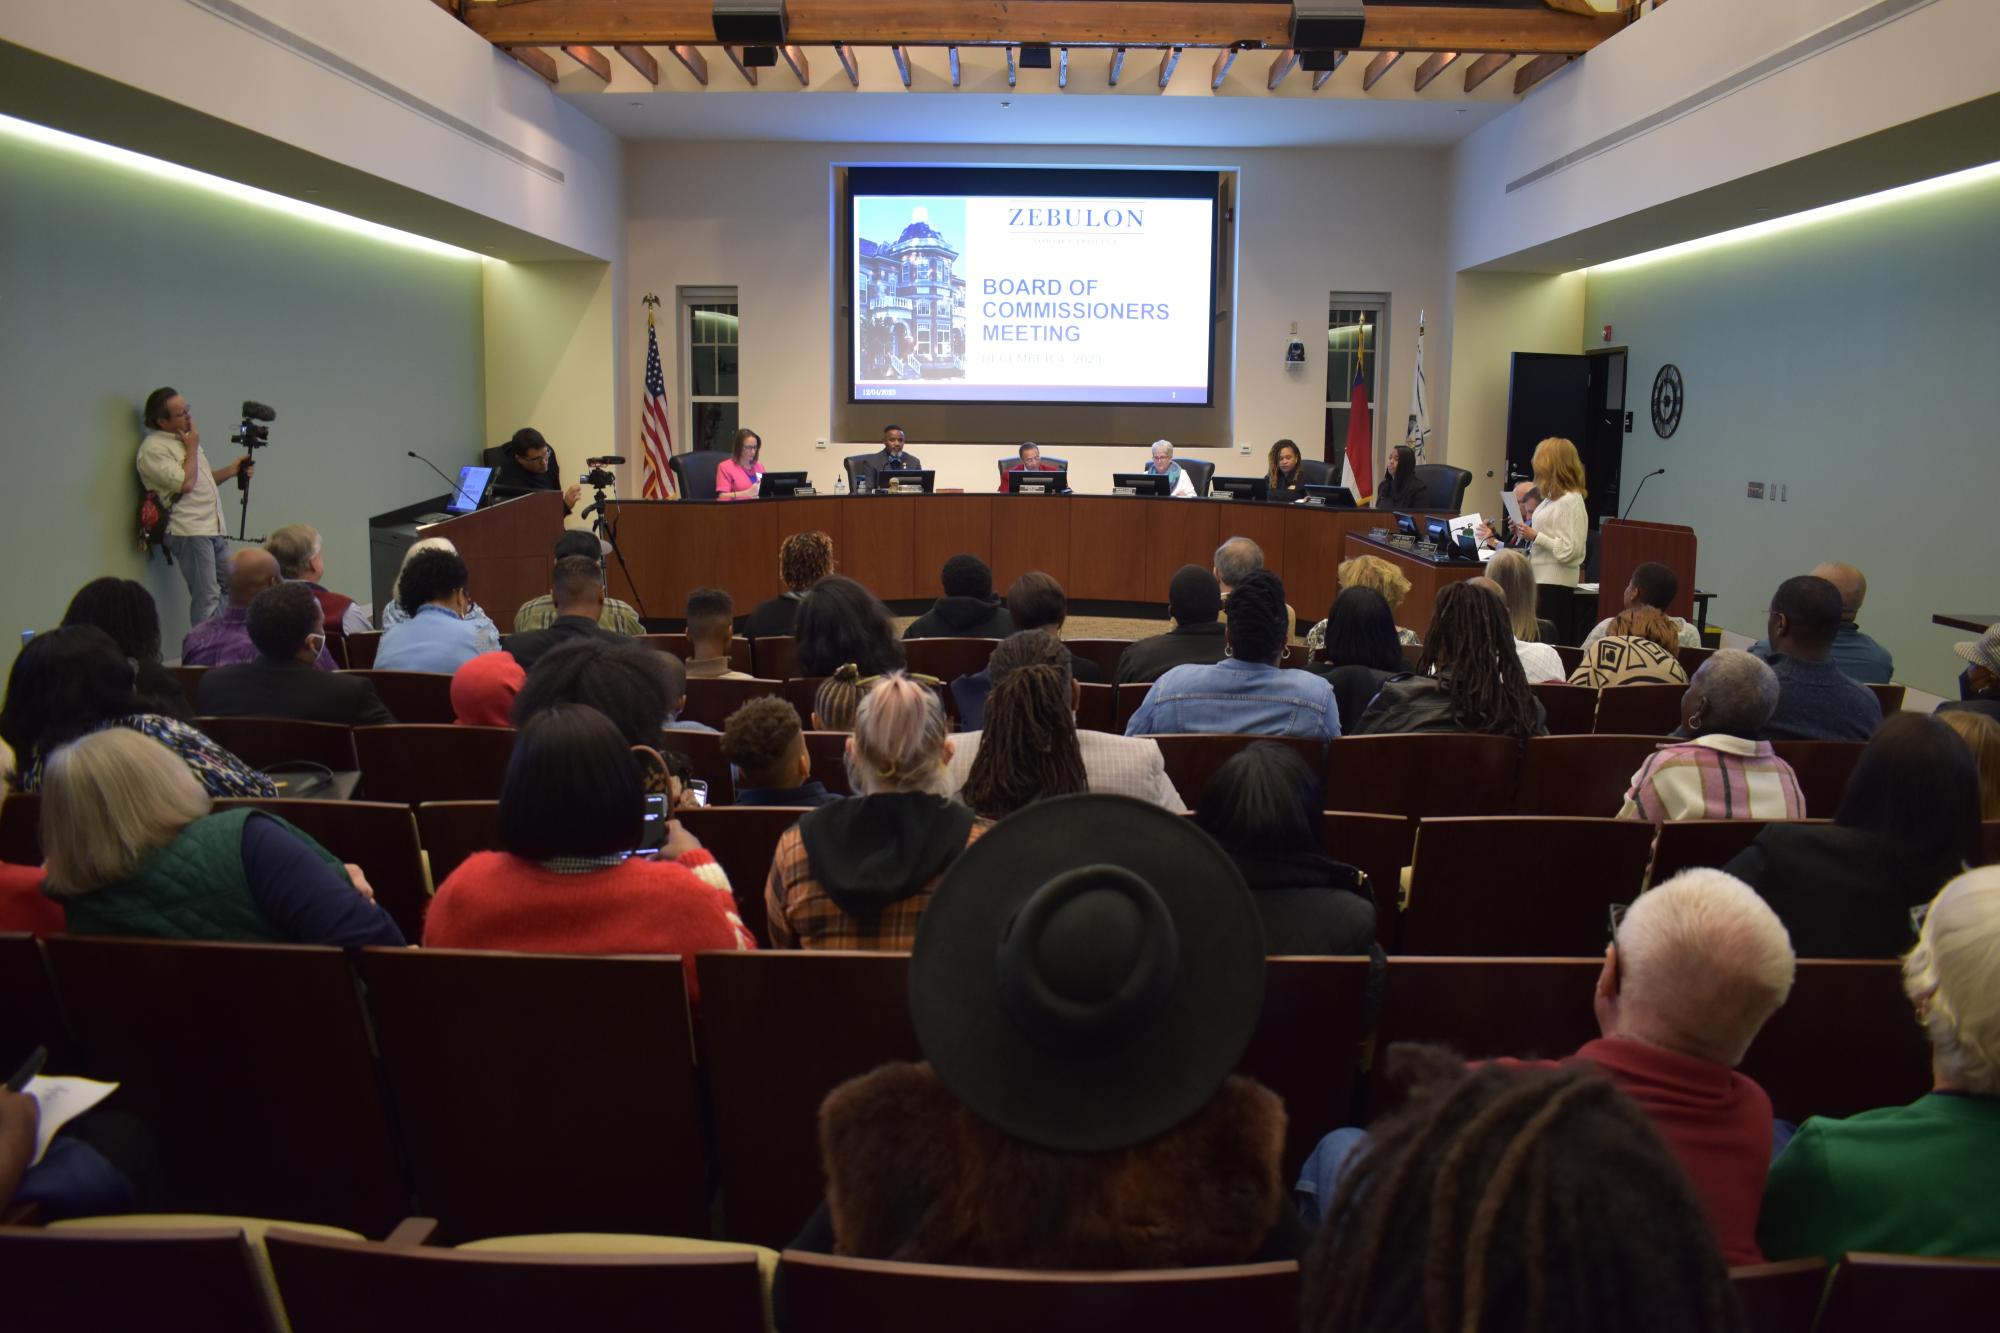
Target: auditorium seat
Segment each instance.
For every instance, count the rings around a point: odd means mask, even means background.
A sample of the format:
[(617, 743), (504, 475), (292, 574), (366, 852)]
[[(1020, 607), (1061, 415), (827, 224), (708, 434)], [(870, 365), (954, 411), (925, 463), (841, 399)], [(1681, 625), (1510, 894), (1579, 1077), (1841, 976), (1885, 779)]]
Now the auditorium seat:
[(946, 684), (960, 677), (986, 670), (990, 656), (1001, 640), (990, 638), (940, 638), (906, 639), (902, 645), (908, 668), (912, 672), (933, 676)]
[(889, 1263), (786, 1250), (784, 1257), (788, 1333), (929, 1333), (947, 1328), (955, 1333), (1104, 1333), (1108, 1330), (1145, 1330), (1149, 1333), (1206, 1333), (1225, 1328), (1235, 1333), (1290, 1333), (1298, 1327), (1299, 1266), (1293, 1261), (1173, 1270), (1068, 1273)]
[[(1513, 811), (1522, 815), (1616, 817), (1633, 774), (1663, 741), (1657, 736), (1595, 734), (1587, 736), (1550, 736), (1530, 739), (1523, 757)], [(1603, 692), (1609, 694), (1625, 687), (1614, 687)]]
[(1458, 514), (1462, 508), (1465, 494), (1473, 479), (1473, 472), (1447, 464), (1421, 463), (1415, 467), (1415, 476), (1424, 487), (1410, 508)]
[(1793, 822), (1755, 819), (1669, 821), (1660, 826), (1648, 875), (1648, 885), (1659, 885), (1685, 869), (1696, 867), (1720, 868), (1751, 844), (1757, 835), (1771, 822)]
[(1837, 1266), (1816, 1326), (1816, 1333), (1878, 1333), (1887, 1329), (1973, 1329), (1992, 1326), (1995, 1310), (2000, 1307), (2000, 1260), (1951, 1259), (1851, 1252)]
[(760, 947), (769, 948), (765, 890), (778, 841), (807, 811), (801, 807), (730, 806), (716, 809), (685, 811), (676, 815), (686, 829), (712, 854), (728, 876), (744, 924), (756, 938)]
[(708, 783), (710, 805), (729, 805), (734, 801), (734, 784), (731, 766), (722, 754), (720, 734), (711, 732), (676, 730), (663, 733), (660, 747), (683, 754), (691, 762), (694, 777)]
[(1254, 744), (1275, 743), (1292, 750), (1313, 770), (1319, 770), (1323, 764), (1322, 743), (1316, 739), (1259, 735), (1203, 734), (1190, 733), (1151, 736), (1162, 752), (1166, 774), (1189, 809), (1197, 806), (1216, 772), (1229, 760)]
[(26, 933), (0, 933), (0, 1065), (11, 1073), (40, 1045), (49, 1051), (46, 1068), (49, 1073), (76, 1073), (77, 1053), (61, 1008), (40, 942)]
[(1408, 895), (1401, 914), (1399, 950), (1416, 955), (1579, 956), (1602, 951), (1608, 937), (1608, 909), (1612, 903), (1630, 903), (1642, 888), (1654, 830), (1643, 822), (1603, 819), (1506, 816), (1483, 818), (1426, 818), (1417, 828)]
[(1665, 737), (1680, 726), (1680, 703), (1687, 687), (1679, 684), (1630, 684), (1608, 687), (1600, 691), (1595, 729), (1598, 733)]
[(424, 802), (417, 806), (415, 813), (422, 847), (426, 856), (433, 885), (440, 886), (458, 866), (476, 852), (500, 849), (498, 800)]
[[(692, 643), (686, 633), (649, 633), (638, 637), (638, 641), (656, 650), (672, 653), (685, 663), (692, 659)], [(751, 641), (743, 636), (732, 636), (728, 656), (731, 671), (752, 672), (753, 655)]]
[(1327, 811), (1322, 814), (1322, 850), (1333, 859), (1356, 866), (1368, 875), (1377, 910), (1377, 939), (1385, 949), (1394, 948), (1393, 929), (1396, 921), (1401, 869), (1410, 864), (1417, 824), (1399, 815)]
[(1529, 686), (1546, 713), (1547, 730), (1551, 736), (1589, 735), (1593, 730), (1599, 692), (1596, 688), (1559, 682), (1537, 682)]
[(1558, 656), (1566, 682), (1582, 664), (1584, 654), (1582, 648), (1561, 644), (1550, 644)]
[(356, 670), (346, 673), (366, 678), (373, 684), (382, 703), (399, 722), (414, 724), (448, 724), (454, 722), (456, 715), (450, 700), (450, 687), (452, 676), (448, 673), (366, 670)]
[(356, 633), (350, 633), (345, 636), (348, 660), (347, 669), (368, 670), (374, 667), (383, 631), (365, 631)]
[(1805, 800), (1807, 816), (1814, 818), (1831, 818), (1836, 815), (1850, 777), (1866, 745), (1858, 741), (1813, 741), (1781, 740), (1772, 742), (1774, 752), (1792, 767)]
[(1287, 1133), (1282, 1180), (1294, 1181), (1307, 1156), (1330, 1125), (1348, 1123), (1354, 1113), (1364, 1046), (1372, 1028), (1367, 999), (1371, 960), (1364, 957), (1286, 957), (1267, 960), (1264, 1001), (1254, 1033), (1237, 1069), (1280, 1095), (1286, 1106)]
[(1931, 1046), (1903, 990), (1899, 960), (1801, 959), (1789, 998), (1755, 1039), (1739, 1069), (1766, 1089), (1778, 1118), (1798, 1122), (1811, 1115), (1844, 1117), (1880, 1107), (1904, 1105), (1929, 1092), (1932, 1085)]
[(755, 674), (768, 679), (787, 680), (799, 674), (796, 656), (796, 639), (791, 636), (773, 636), (755, 639), (752, 643), (752, 658)]
[(1695, 673), (1717, 650), (1713, 648), (1682, 646), (1677, 649), (1678, 661), (1691, 680)]
[(406, 1212), (408, 1203), (360, 999), (346, 955), (333, 947), (57, 937), (46, 942), (57, 990), (86, 1058), (85, 1073), (121, 1083), (114, 1106), (148, 1122), (165, 1176), (166, 1209), (294, 1218), (384, 1235)]
[(442, 949), (367, 949), (360, 952), (360, 973), (400, 1136), (420, 1206), (450, 1242), (537, 1231), (620, 1231), (697, 1235), (707, 1232), (707, 1197), (699, 1093), (683, 968), (679, 957), (587, 957)]
[(362, 773), (362, 791), (368, 799), (414, 805), (427, 800), (497, 800), (517, 736), (513, 728), (400, 724), (356, 728), (353, 737)]
[(1415, 671), (1418, 667), (1423, 651), (1422, 644), (1404, 644), (1401, 649), (1404, 660), (1409, 670)]
[(729, 459), (730, 453), (720, 450), (692, 450), (671, 455), (668, 461), (681, 499), (715, 501), (718, 496), (717, 476), (721, 463)]
[(809, 730), (814, 728), (813, 713), (817, 692), (827, 678), (821, 677), (802, 677), (795, 674), (783, 679), (783, 696), (792, 704), (799, 717), (801, 728)]
[(1884, 718), (1892, 716), (1896, 713), (1902, 711), (1907, 691), (1907, 686), (1891, 683), (1870, 683), (1866, 686), (1876, 697), (1881, 707)]
[(643, 1330), (699, 1330), (703, 1333), (763, 1333), (767, 1326), (759, 1256), (754, 1250), (651, 1254), (624, 1247), (599, 1253), (455, 1249), (306, 1236), (280, 1229), (266, 1238), (271, 1265), (290, 1314), (292, 1333), (429, 1333), (441, 1329), (476, 1329), (483, 1333), (537, 1333), (573, 1329), (604, 1333), (639, 1333)]
[(7, 1292), (6, 1327), (22, 1330), (103, 1330), (171, 1327), (183, 1320), (206, 1333), (270, 1333), (279, 1326), (276, 1294), (267, 1284), (257, 1257), (242, 1228), (217, 1218), (214, 1225), (165, 1228), (135, 1224), (114, 1228), (0, 1226), (0, 1280)]
[(1986, 865), (2000, 863), (2000, 821), (1989, 820), (1982, 823), (1982, 857), (1981, 864)]
[(253, 767), (262, 768), (288, 764), (314, 763), (336, 772), (347, 772), (359, 768), (350, 727), (341, 724), (262, 716), (198, 716), (193, 724), (218, 744)]
[(909, 1014), (906, 987), (908, 954), (775, 951), (764, 953), (705, 952), (697, 957), (704, 1055), (712, 1101), (722, 1209), (721, 1238), (775, 1246), (786, 1244), (820, 1204), (823, 1192), (816, 1118), (820, 1103), (833, 1088), (890, 1060), (921, 1060)]
[(1115, 686), (1108, 684), (1078, 683), (1077, 688), (1079, 692), (1076, 713), (1076, 724), (1079, 730), (1110, 732), (1115, 730)]
[(1065, 645), (1075, 657), (1093, 662), (1100, 668), (1104, 682), (1115, 681), (1117, 665), (1125, 650), (1131, 646), (1132, 640), (1079, 638), (1064, 640)]
[(180, 687), (186, 699), (188, 708), (191, 715), (199, 709), (198, 695), (199, 684), (202, 674), (211, 668), (201, 666), (172, 665), (166, 668)]
[(40, 796), (34, 793), (8, 792), (0, 802), (0, 862), (28, 866), (39, 866), (43, 860), (40, 842)]
[(1742, 1310), (1744, 1333), (1810, 1333), (1826, 1282), (1827, 1267), (1823, 1259), (1812, 1258), (1731, 1268), (1730, 1283)]
[(390, 914), (411, 944), (419, 942), (430, 895), (422, 858), (416, 821), (408, 804), (390, 802), (259, 798), (227, 798), (214, 801), (216, 810), (245, 806), (266, 810), (290, 822), (342, 861), (360, 865), (381, 907)]
[(1505, 814), (1511, 811), (1520, 747), (1514, 738), (1470, 733), (1415, 733), (1342, 737), (1328, 744), (1324, 806), (1345, 810), (1394, 814), (1415, 818), (1443, 815)]
[(830, 791), (842, 795), (853, 794), (845, 763), (845, 748), (851, 733), (809, 730), (804, 733), (813, 778), (817, 779)]
[(1116, 685), (1114, 726), (1113, 731), (1122, 735), (1131, 719), (1142, 705), (1151, 688), (1151, 683), (1127, 683)]
[(692, 679), (686, 682), (686, 702), (679, 715), (680, 720), (700, 722), (721, 730), (729, 716), (751, 698), (767, 696), (783, 697), (783, 681), (761, 679), (736, 680), (717, 679)]

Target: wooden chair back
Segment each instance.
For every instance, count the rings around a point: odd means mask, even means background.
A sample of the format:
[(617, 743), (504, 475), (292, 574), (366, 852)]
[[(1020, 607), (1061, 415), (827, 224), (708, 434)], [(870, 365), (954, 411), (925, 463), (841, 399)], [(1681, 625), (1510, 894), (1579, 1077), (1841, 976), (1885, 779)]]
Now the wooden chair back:
[(1280, 1095), (1287, 1111), (1287, 1138), (1282, 1168), (1284, 1181), (1292, 1181), (1322, 1135), (1331, 1128), (1353, 1122), (1365, 1042), (1370, 1030), (1367, 998), (1370, 958), (1283, 957), (1267, 960), (1265, 1001), (1255, 1031), (1238, 1069)]
[(901, 1264), (788, 1251), (784, 1255), (790, 1333), (927, 1333), (946, 1328), (958, 1333), (1013, 1333), (1026, 1328), (1042, 1333), (1101, 1333), (1113, 1329), (1144, 1329), (1151, 1333), (1206, 1333), (1225, 1328), (1241, 1333), (1288, 1333), (1297, 1327), (1299, 1272), (1296, 1262), (1156, 1271), (1116, 1272), (1059, 1272)]
[(1810, 741), (1780, 740), (1772, 743), (1774, 753), (1792, 767), (1806, 802), (1806, 815), (1819, 819), (1831, 819), (1836, 815), (1850, 777), (1866, 745), (1857, 741)]
[(734, 802), (734, 783), (732, 767), (723, 755), (720, 735), (716, 733), (680, 730), (663, 733), (662, 748), (679, 752), (687, 757), (693, 767), (693, 777), (708, 782), (710, 805), (726, 805)]
[(800, 674), (798, 669), (795, 637), (787, 635), (757, 638), (752, 643), (752, 667), (740, 669), (751, 670), (761, 678), (788, 680)]
[(454, 722), (456, 715), (450, 699), (451, 674), (445, 673), (353, 669), (349, 674), (365, 677), (373, 684), (382, 703), (399, 722), (409, 724), (449, 724)]
[[(722, 1198), (722, 1237), (776, 1247), (784, 1245), (812, 1215), (823, 1197), (817, 1129), (818, 1106), (832, 1089), (889, 1061), (922, 1059), (907, 1007), (908, 954), (788, 951), (763, 953), (704, 952), (697, 959), (702, 1011), (702, 1055), (707, 1070)], [(782, 1057), (773, 1053), (774, 1034), (782, 1034)]]
[(1810, 1333), (1826, 1285), (1827, 1267), (1823, 1260), (1814, 1258), (1731, 1268), (1730, 1280), (1744, 1318), (1745, 1333)]
[(852, 787), (845, 765), (845, 748), (851, 732), (809, 731), (804, 733), (811, 765), (811, 776), (821, 782), (830, 791), (845, 795), (852, 794)]
[(40, 1045), (49, 1051), (46, 1071), (52, 1073), (76, 1072), (76, 1050), (39, 942), (32, 934), (0, 933), (0, 1066), (11, 1073)]
[[(454, 950), (367, 949), (360, 954), (360, 970), (404, 1149), (421, 1207), (450, 1241), (541, 1232), (635, 1232), (674, 1235), (705, 1235), (708, 1218), (700, 1104), (683, 970), (677, 957), (585, 957)], [(561, 1169), (535, 1169), (535, 1144), (560, 1145)]]
[(382, 636), (382, 630), (346, 634), (347, 668), (355, 670), (369, 670), (373, 668)]
[(1932, 1081), (1931, 1047), (1903, 991), (1899, 960), (1818, 959), (1798, 961), (1792, 993), (1752, 1043), (1739, 1071), (1765, 1087), (1778, 1117), (1798, 1123), (1808, 1116), (1846, 1117), (1874, 1108), (1907, 1104), (1931, 1089)]
[(679, 715), (680, 720), (702, 723), (721, 730), (731, 714), (751, 698), (783, 695), (783, 681), (762, 679), (733, 680), (716, 678), (688, 680), (686, 702)]
[(1679, 684), (1630, 684), (1607, 687), (1600, 692), (1594, 730), (1599, 733), (1664, 737), (1680, 726), (1680, 703), (1687, 686)]
[(432, 800), (497, 800), (518, 733), (513, 728), (400, 723), (354, 729), (353, 737), (362, 773), (362, 791), (369, 800), (413, 805)]
[(484, 1333), (543, 1333), (555, 1329), (588, 1329), (595, 1333), (656, 1333), (664, 1328), (705, 1333), (762, 1333), (766, 1325), (757, 1257), (753, 1252), (690, 1254), (555, 1254), (401, 1246), (330, 1238), (277, 1229), (266, 1236), (266, 1248), (295, 1333), (433, 1333), (441, 1329), (477, 1329)]
[(930, 675), (948, 684), (958, 677), (984, 671), (993, 652), (1001, 640), (990, 638), (922, 638), (903, 641), (903, 650), (909, 671)]
[(1816, 1333), (1878, 1333), (1886, 1329), (1972, 1329), (1991, 1326), (1995, 1309), (2000, 1307), (2000, 1260), (1932, 1258), (1868, 1253), (1849, 1253), (1838, 1264), (1816, 1327)]
[(1529, 687), (1545, 709), (1548, 733), (1552, 736), (1588, 735), (1593, 731), (1599, 691), (1593, 687), (1556, 682), (1536, 682)]
[(1660, 826), (1648, 875), (1648, 885), (1659, 885), (1685, 869), (1699, 867), (1721, 868), (1750, 845), (1768, 823), (1781, 821), (1743, 819), (1670, 821)]
[(420, 842), (426, 856), (433, 886), (440, 886), (464, 861), (477, 852), (500, 849), (498, 802), (494, 800), (423, 802), (415, 810)]
[(1191, 809), (1196, 807), (1217, 771), (1232, 758), (1251, 746), (1262, 743), (1278, 744), (1295, 752), (1312, 771), (1319, 771), (1323, 763), (1323, 744), (1316, 739), (1240, 734), (1172, 734), (1152, 737), (1162, 752), (1166, 774), (1185, 804)]
[(1323, 805), (1344, 810), (1397, 814), (1412, 818), (1500, 814), (1511, 811), (1521, 747), (1510, 737), (1465, 733), (1412, 733), (1342, 737), (1328, 744)]
[(1682, 646), (1677, 649), (1677, 659), (1690, 680), (1700, 666), (1708, 660), (1717, 650), (1712, 648)]
[(1116, 687), (1109, 684), (1079, 683), (1077, 687), (1079, 694), (1075, 723), (1080, 731), (1116, 732)]
[(1396, 921), (1401, 869), (1410, 864), (1417, 824), (1401, 816), (1328, 810), (1322, 814), (1322, 849), (1332, 858), (1358, 867), (1368, 876), (1376, 902), (1378, 940), (1387, 948), (1395, 947), (1390, 931)]
[(1115, 712), (1112, 730), (1118, 734), (1123, 734), (1132, 717), (1138, 711), (1152, 687), (1151, 683), (1129, 683), (1115, 686)]
[(191, 714), (199, 710), (198, 691), (202, 674), (211, 668), (199, 666), (172, 665), (165, 668), (179, 685), (184, 695)]
[(1601, 952), (1608, 940), (1610, 904), (1631, 902), (1641, 891), (1654, 830), (1644, 822), (1609, 819), (1510, 816), (1506, 817), (1425, 819), (1417, 829), (1409, 895), (1401, 915), (1399, 949), (1418, 955), (1467, 956), (1583, 956)]
[(1602, 735), (1533, 737), (1525, 750), (1513, 810), (1523, 815), (1605, 817), (1617, 815), (1633, 775), (1662, 742), (1660, 737), (1640, 735)]
[(1104, 682), (1115, 681), (1117, 665), (1125, 650), (1131, 646), (1132, 640), (1114, 639), (1069, 638), (1064, 641), (1066, 646), (1074, 656), (1093, 662), (1100, 668)]
[(1907, 691), (1907, 687), (1901, 684), (1889, 683), (1868, 683), (1867, 687), (1876, 697), (1881, 707), (1884, 718), (1892, 716), (1903, 709)]
[(1563, 644), (1550, 644), (1557, 654), (1566, 680), (1582, 665), (1584, 654), (1582, 648)]
[[(649, 633), (639, 637), (641, 642), (656, 650), (673, 653), (685, 663), (692, 658), (693, 648), (690, 637), (684, 633)], [(731, 670), (749, 673), (753, 668), (752, 641), (742, 636), (732, 636), (728, 656)]]
[(792, 703), (799, 716), (801, 727), (809, 731), (814, 727), (813, 714), (817, 693), (826, 678), (822, 677), (800, 677), (795, 674), (784, 678), (783, 693), (785, 698)]
[(0, 1226), (0, 1278), (8, 1293), (7, 1327), (21, 1330), (163, 1328), (186, 1318), (205, 1333), (278, 1333), (272, 1303), (250, 1243), (239, 1227), (219, 1225), (170, 1229), (150, 1228), (72, 1230)]
[(167, 1210), (291, 1218), (383, 1234), (407, 1213), (408, 1202), (360, 1001), (347, 957), (336, 948), (57, 936), (45, 942), (57, 987), (84, 1054), (86, 1073), (121, 1083), (116, 1105), (149, 1123), (160, 1154)]
[(254, 768), (302, 762), (319, 764), (336, 772), (351, 771), (359, 767), (350, 728), (339, 724), (260, 716), (202, 716), (194, 719), (194, 725), (218, 744)]
[(299, 799), (231, 798), (215, 800), (217, 810), (249, 805), (283, 817), (344, 862), (360, 865), (379, 903), (389, 913), (410, 943), (419, 943), (431, 888), (426, 878), (417, 823), (408, 805), (388, 802)]
[(28, 866), (40, 866), (43, 861), (39, 834), (40, 798), (37, 793), (9, 792), (0, 801), (0, 862)]
[(680, 813), (676, 816), (716, 859), (728, 875), (742, 920), (756, 937), (760, 947), (769, 948), (766, 900), (766, 887), (778, 840), (807, 811), (800, 807), (734, 806)]

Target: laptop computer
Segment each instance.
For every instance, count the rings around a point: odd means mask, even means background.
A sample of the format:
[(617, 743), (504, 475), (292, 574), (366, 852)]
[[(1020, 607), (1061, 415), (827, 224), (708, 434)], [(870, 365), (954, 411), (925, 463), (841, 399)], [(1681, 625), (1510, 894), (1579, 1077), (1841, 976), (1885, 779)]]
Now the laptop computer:
[(467, 465), (460, 468), (457, 490), (445, 508), (447, 513), (457, 515), (472, 513), (479, 509), (484, 502), (491, 487), (494, 468), (477, 465)]

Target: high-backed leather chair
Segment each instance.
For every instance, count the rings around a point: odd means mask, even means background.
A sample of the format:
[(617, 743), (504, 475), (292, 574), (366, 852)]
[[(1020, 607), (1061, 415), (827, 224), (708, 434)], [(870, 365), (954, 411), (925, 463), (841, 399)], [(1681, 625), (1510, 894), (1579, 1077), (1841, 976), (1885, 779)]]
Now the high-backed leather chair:
[(1197, 497), (1208, 496), (1210, 484), (1217, 465), (1210, 461), (1181, 458), (1176, 460), (1187, 474)]
[(720, 464), (730, 456), (720, 450), (698, 450), (674, 455), (669, 459), (669, 469), (673, 473), (681, 498), (693, 500), (715, 500), (718, 494), (717, 475)]
[(1412, 508), (1458, 512), (1474, 475), (1469, 471), (1448, 465), (1427, 463), (1416, 466), (1416, 475), (1425, 484)]
[(1307, 485), (1340, 485), (1341, 475), (1337, 465), (1323, 461), (1302, 458), (1300, 468), (1302, 480)]

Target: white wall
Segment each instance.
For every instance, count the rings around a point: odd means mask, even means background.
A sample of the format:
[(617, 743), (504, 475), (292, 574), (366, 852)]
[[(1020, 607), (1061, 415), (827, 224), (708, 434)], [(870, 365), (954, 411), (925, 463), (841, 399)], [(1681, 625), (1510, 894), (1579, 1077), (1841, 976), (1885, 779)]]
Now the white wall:
[[(768, 466), (810, 470), (816, 482), (831, 490), (842, 454), (878, 448), (879, 440), (832, 441), (835, 360), (830, 288), (834, 245), (830, 170), (835, 162), (1081, 163), (1234, 168), (1240, 175), (1233, 436), (1255, 454), (1197, 451), (1225, 471), (1262, 469), (1263, 453), (1277, 437), (1294, 437), (1315, 457), (1324, 436), (1326, 298), (1334, 291), (1384, 291), (1392, 294), (1390, 376), (1385, 397), (1397, 435), (1408, 403), (1417, 311), (1443, 309), (1443, 157), (1441, 153), (1344, 150), (1205, 150), (648, 142), (628, 146), (626, 315), (620, 335), (628, 383), (639, 384), (646, 351), (639, 295), (655, 290), (669, 305), (678, 286), (735, 285), (740, 297), (743, 421), (763, 433)], [(911, 440), (912, 450), (939, 473), (938, 484), (983, 491), (994, 486), (993, 446)], [(1108, 489), (1111, 473), (1143, 464), (1146, 440), (1070, 453), (1077, 488)], [(1281, 358), (1293, 320), (1309, 354), (1303, 370), (1287, 370)], [(676, 431), (684, 431), (685, 407), (675, 386)], [(674, 356), (668, 323), (662, 320), (662, 356)], [(1432, 371), (1433, 401), (1443, 391)]]
[(1452, 349), (1449, 394), (1454, 448), (1451, 461), (1475, 473), (1474, 485), (1467, 498), (1467, 508), (1488, 509), (1505, 474), (1507, 410), (1513, 352), (1581, 353), (1585, 286), (1583, 273), (1553, 275), (1470, 272), (1457, 275), (1449, 340)]

